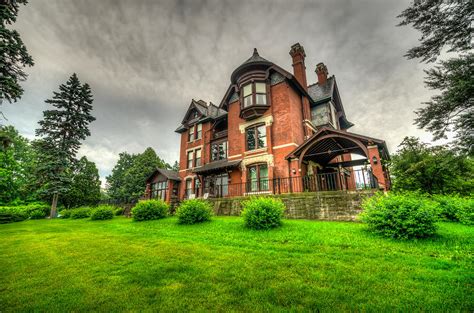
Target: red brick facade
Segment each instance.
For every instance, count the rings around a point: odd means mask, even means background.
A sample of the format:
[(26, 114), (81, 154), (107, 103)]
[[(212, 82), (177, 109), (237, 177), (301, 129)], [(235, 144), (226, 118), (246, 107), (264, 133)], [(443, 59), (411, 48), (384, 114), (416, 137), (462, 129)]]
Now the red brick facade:
[(366, 159), (364, 165), (372, 168), (370, 173), (377, 178), (378, 185), (385, 189), (389, 187), (388, 175), (382, 161), (389, 158), (385, 143), (381, 140), (347, 132), (352, 125), (346, 118), (334, 76), (328, 77), (326, 65), (319, 63), (316, 70), (317, 83), (307, 86), (305, 51), (301, 45), (295, 43), (290, 50), (293, 74), (260, 56), (255, 49), (253, 56), (232, 72), (230, 85), (219, 105), (193, 100), (180, 127), (175, 131), (181, 134), (178, 199), (190, 197), (243, 195), (257, 193), (271, 193), (275, 179), (292, 177), (296, 179), (329, 173), (338, 178), (337, 189), (356, 189), (358, 184), (358, 178), (349, 175), (355, 166), (361, 166), (362, 161), (352, 161), (351, 154), (358, 154)]

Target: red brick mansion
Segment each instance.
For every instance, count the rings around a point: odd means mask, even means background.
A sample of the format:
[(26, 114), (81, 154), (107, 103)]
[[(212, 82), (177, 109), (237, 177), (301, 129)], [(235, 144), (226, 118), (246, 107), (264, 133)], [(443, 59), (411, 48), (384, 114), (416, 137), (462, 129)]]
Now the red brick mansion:
[(353, 124), (347, 119), (334, 76), (328, 76), (328, 70), (322, 62), (316, 66), (317, 83), (307, 84), (304, 47), (297, 43), (291, 47), (290, 53), (292, 60), (293, 74), (260, 56), (255, 48), (252, 56), (233, 71), (230, 78), (230, 83), (219, 105), (192, 100), (180, 126), (175, 131), (181, 135), (180, 152), (180, 169), (178, 173), (160, 169), (156, 170), (147, 181), (146, 197), (179, 200), (196, 197), (224, 197), (310, 191), (349, 190), (368, 188), (388, 189), (390, 185), (389, 174), (384, 161), (389, 159), (387, 148), (383, 140), (357, 134), (347, 131)]

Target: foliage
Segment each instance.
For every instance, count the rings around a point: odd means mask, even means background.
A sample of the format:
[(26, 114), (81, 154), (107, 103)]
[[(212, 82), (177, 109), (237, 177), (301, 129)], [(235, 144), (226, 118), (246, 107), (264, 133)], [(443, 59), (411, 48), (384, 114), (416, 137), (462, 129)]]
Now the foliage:
[(464, 195), (468, 195), (472, 193), (474, 189), (474, 160), (470, 157), (440, 146), (430, 147), (413, 137), (406, 137), (400, 145), (396, 155), (392, 155), (391, 168), (391, 173), (394, 177), (393, 182), (393, 191), (418, 191), (431, 194), (445, 194), (458, 193)]
[(20, 85), (20, 81), (24, 81), (27, 75), (22, 68), (34, 65), (33, 59), (29, 54), (26, 47), (21, 38), (19, 33), (15, 30), (8, 29), (7, 26), (13, 24), (16, 20), (18, 13), (20, 4), (26, 5), (27, 0), (18, 0), (14, 1), (0, 1), (0, 60), (0, 105), (4, 99), (11, 103), (17, 101), (22, 95), (24, 91)]
[(59, 212), (59, 217), (65, 219), (71, 218), (71, 214), (73, 210), (74, 209), (64, 209)]
[(53, 92), (53, 98), (45, 101), (47, 104), (51, 104), (55, 108), (52, 110), (47, 110), (43, 112), (43, 120), (39, 121), (40, 128), (36, 130), (36, 134), (43, 137), (37, 143), (39, 159), (37, 170), (37, 176), (42, 188), (41, 192), (53, 198), (52, 209), (52, 215), (54, 216), (59, 193), (63, 194), (68, 191), (71, 184), (71, 174), (73, 170), (73, 165), (76, 161), (75, 157), (81, 143), (90, 133), (88, 126), (95, 119), (91, 114), (93, 100), (90, 87), (87, 83), (81, 84), (75, 72), (66, 83), (59, 86), (59, 92)]
[(200, 199), (190, 199), (182, 202), (176, 210), (176, 215), (180, 224), (193, 224), (211, 220), (213, 212), (211, 204), (207, 201)]
[(107, 176), (107, 192), (112, 199), (119, 201), (129, 202), (138, 200), (144, 193), (146, 186), (146, 180), (153, 171), (157, 168), (164, 168), (168, 169), (171, 167), (167, 163), (158, 156), (152, 148), (147, 148), (142, 154), (129, 154), (125, 152), (120, 153), (117, 163), (112, 170), (111, 175)]
[[(106, 223), (96, 223), (84, 220), (41, 221), (0, 225), (0, 263), (2, 267), (0, 301), (11, 312), (81, 312), (91, 310), (102, 312), (178, 312), (198, 310), (203, 311), (260, 312), (316, 311), (325, 312), (473, 312), (472, 273), (472, 253), (474, 228), (456, 223), (439, 223), (438, 236), (426, 240), (408, 241), (387, 240), (363, 231), (366, 227), (363, 223), (287, 220), (284, 227), (270, 231), (250, 231), (242, 226), (241, 217), (213, 217), (213, 222), (196, 224), (191, 229), (178, 225), (175, 217), (144, 223), (135, 223), (123, 218), (115, 218)], [(83, 297), (78, 301), (70, 301), (76, 297), (79, 289)], [(186, 293), (176, 292), (176, 288), (186, 288)], [(159, 302), (155, 296), (159, 292)]]
[(8, 223), (17, 222), (25, 220), (29, 217), (28, 212), (27, 212), (21, 208), (17, 207), (0, 207), (0, 224)]
[(74, 219), (78, 219), (89, 218), (91, 215), (91, 211), (92, 211), (90, 207), (83, 207), (79, 208), (73, 209), (68, 210), (70, 211), (70, 218)]
[(470, 225), (474, 224), (474, 198), (470, 197), (462, 197), (455, 195), (435, 195), (431, 198), (439, 204), (440, 210), (440, 217), (446, 220), (455, 222), (459, 222)]
[(124, 208), (120, 207), (119, 207), (115, 209), (114, 213), (116, 216), (120, 216), (123, 215), (124, 211)]
[(37, 209), (32, 211), (31, 211), (29, 215), (31, 219), (42, 219), (46, 217), (46, 214), (44, 213), (45, 212), (39, 209)]
[(445, 46), (448, 52), (455, 52), (457, 57), (441, 62), (436, 68), (425, 71), (428, 76), (425, 83), (429, 88), (440, 90), (441, 94), (433, 97), (431, 101), (427, 102), (426, 107), (416, 111), (417, 115), (416, 123), (420, 128), (425, 128), (434, 133), (434, 139), (445, 138), (447, 132), (451, 130), (456, 131), (457, 145), (463, 151), (473, 154), (474, 113), (473, 109), (472, 96), (474, 88), (474, 81), (472, 74), (474, 69), (471, 38), (473, 33), (472, 20), (474, 5), (474, 1), (452, 0), (423, 0), (413, 2), (399, 17), (403, 19), (399, 25), (411, 25), (422, 33), (420, 45), (409, 50), (406, 55), (409, 59), (416, 58), (421, 58), (423, 62), (435, 62)]
[(114, 210), (115, 208), (111, 206), (101, 205), (103, 206), (97, 206), (99, 207), (93, 209), (90, 216), (91, 220), (103, 220), (112, 219), (114, 215)]
[(35, 152), (27, 139), (20, 135), (16, 129), (12, 126), (4, 126), (0, 128), (0, 136), (4, 140), (2, 145), (0, 145), (0, 205), (5, 205), (17, 199), (28, 200), (35, 194), (33, 185), (34, 179), (33, 175), (35, 164)]
[(154, 220), (163, 218), (167, 216), (168, 214), (169, 207), (167, 203), (161, 200), (147, 200), (143, 201), (139, 201), (136, 206), (132, 210), (132, 216), (134, 221), (139, 221)]
[(176, 160), (171, 168), (171, 170), (178, 172), (179, 172), (180, 168), (178, 160), (177, 162)]
[(436, 233), (436, 225), (438, 213), (438, 204), (423, 197), (415, 193), (391, 193), (387, 195), (381, 193), (372, 197), (365, 199), (362, 205), (363, 211), (359, 216), (360, 220), (367, 224), (370, 231), (383, 236), (398, 239), (407, 239), (424, 238), (432, 236)]
[(276, 198), (264, 197), (252, 197), (251, 199), (247, 200), (242, 203), (243, 209), (241, 215), (244, 220), (245, 226), (249, 228), (258, 229), (256, 230), (262, 229), (264, 230), (277, 227), (281, 225), (281, 219), (283, 216), (285, 210), (285, 206), (281, 199)]
[(68, 207), (91, 206), (97, 205), (101, 199), (100, 186), (101, 185), (99, 172), (94, 162), (89, 161), (84, 155), (78, 162), (73, 165), (74, 170), (73, 170), (70, 187), (63, 197), (61, 203)]

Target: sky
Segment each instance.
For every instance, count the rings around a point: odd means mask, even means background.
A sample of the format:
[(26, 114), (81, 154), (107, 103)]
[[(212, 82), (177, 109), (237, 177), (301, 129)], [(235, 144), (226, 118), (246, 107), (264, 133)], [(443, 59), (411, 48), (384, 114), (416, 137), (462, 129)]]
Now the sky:
[(3, 103), (1, 109), (8, 120), (1, 123), (13, 125), (26, 137), (32, 139), (43, 111), (49, 108), (45, 101), (75, 72), (81, 81), (90, 84), (94, 95), (93, 114), (97, 120), (90, 125), (92, 135), (84, 141), (79, 153), (96, 163), (103, 181), (115, 164), (120, 152), (140, 153), (150, 146), (171, 165), (179, 156), (179, 135), (174, 133), (193, 98), (219, 104), (229, 84), (232, 71), (252, 55), (253, 48), (257, 48), (261, 56), (292, 73), (290, 50), (292, 44), (298, 42), (305, 48), (308, 85), (318, 80), (314, 71), (317, 63), (325, 62), (330, 75), (335, 75), (347, 118), (356, 125), (349, 131), (386, 140), (390, 153), (394, 153), (404, 136), (416, 136), (429, 143), (433, 136), (413, 125), (416, 110), (434, 94), (423, 86), (423, 70), (429, 66), (403, 57), (406, 51), (417, 44), (420, 34), (410, 27), (397, 27), (397, 16), (410, 4), (409, 0), (394, 0), (237, 1), (84, 0), (32, 0), (21, 8), (18, 19), (12, 28), (18, 30), (35, 62), (35, 66), (27, 69), (28, 79), (22, 85), (26, 92), (16, 104)]

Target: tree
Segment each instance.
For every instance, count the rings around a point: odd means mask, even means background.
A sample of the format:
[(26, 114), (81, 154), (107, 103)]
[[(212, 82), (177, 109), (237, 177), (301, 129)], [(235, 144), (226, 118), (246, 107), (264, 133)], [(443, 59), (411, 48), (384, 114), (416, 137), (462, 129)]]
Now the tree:
[(70, 187), (60, 202), (69, 208), (73, 207), (77, 207), (85, 205), (94, 205), (98, 204), (101, 198), (101, 194), (100, 185), (101, 185), (99, 172), (94, 162), (89, 161), (84, 155), (74, 166), (74, 169), (72, 175)]
[(178, 172), (179, 172), (179, 163), (180, 162), (176, 161), (175, 162), (171, 168), (171, 170)]
[(70, 186), (72, 174), (76, 160), (75, 157), (82, 141), (89, 135), (90, 137), (89, 124), (96, 119), (91, 115), (93, 98), (88, 83), (81, 84), (75, 72), (65, 84), (59, 85), (59, 92), (54, 92), (53, 98), (45, 101), (56, 109), (43, 111), (44, 118), (39, 122), (40, 128), (36, 130), (36, 134), (43, 137), (36, 143), (39, 153), (39, 157), (37, 170), (38, 178), (41, 183), (41, 191), (45, 195), (52, 198), (51, 216), (55, 217), (59, 194), (67, 192)]
[(33, 59), (28, 53), (27, 49), (17, 31), (9, 29), (5, 26), (13, 24), (16, 20), (18, 13), (20, 4), (26, 5), (28, 0), (0, 0), (0, 105), (5, 98), (8, 102), (15, 102), (20, 98), (24, 91), (18, 82), (25, 80), (27, 75), (23, 70), (24, 67), (34, 65)]
[(111, 175), (107, 177), (107, 188), (109, 196), (116, 201), (136, 201), (143, 195), (146, 187), (146, 180), (153, 171), (157, 168), (162, 168), (171, 169), (170, 165), (160, 158), (152, 148), (147, 148), (143, 153), (135, 155), (131, 155), (125, 152), (119, 155), (119, 159), (113, 170)]
[(399, 146), (400, 148), (395, 155), (392, 156), (391, 165), (391, 173), (394, 177), (392, 186), (393, 190), (419, 191), (434, 194), (442, 194), (459, 193), (465, 195), (470, 195), (474, 190), (474, 162), (472, 158), (463, 154), (459, 154), (445, 147), (439, 146), (429, 147), (427, 144), (420, 142), (418, 138), (410, 137), (406, 137)]
[(425, 103), (426, 107), (416, 111), (417, 116), (415, 123), (421, 128), (425, 128), (434, 133), (434, 139), (447, 138), (446, 133), (450, 131), (456, 132), (456, 144), (463, 151), (473, 155), (474, 116), (473, 98), (474, 80), (472, 76), (473, 70), (473, 60), (471, 39), (473, 31), (474, 11), (474, 2), (462, 0), (417, 0), (398, 17), (403, 19), (399, 26), (406, 25), (411, 25), (422, 33), (419, 45), (409, 50), (405, 56), (409, 58), (421, 58), (422, 62), (435, 62), (442, 51), (446, 46), (448, 52), (455, 52), (457, 56), (446, 61), (442, 61), (438, 67), (425, 71), (428, 76), (425, 82), (429, 88), (440, 90), (442, 94), (432, 97), (431, 101)]
[(3, 140), (4, 144), (0, 145), (0, 204), (5, 204), (14, 200), (28, 200), (35, 197), (33, 186), (34, 182), (33, 170), (35, 166), (35, 153), (28, 140), (19, 134), (17, 130), (12, 126), (4, 126), (0, 128), (0, 136)]

